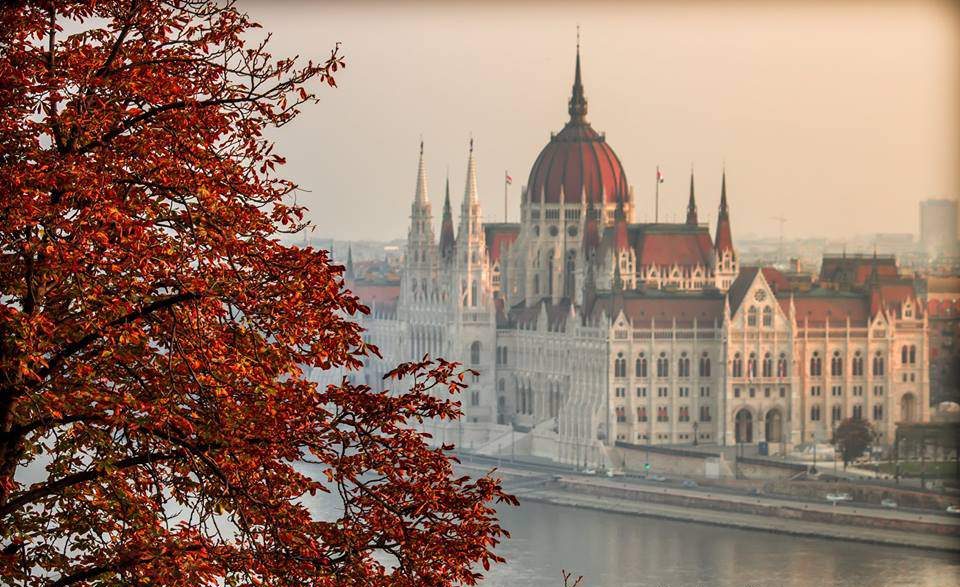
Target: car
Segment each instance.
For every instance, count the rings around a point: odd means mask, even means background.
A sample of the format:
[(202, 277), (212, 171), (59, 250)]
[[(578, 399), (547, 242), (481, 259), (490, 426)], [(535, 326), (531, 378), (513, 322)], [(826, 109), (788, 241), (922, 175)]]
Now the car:
[(838, 492), (836, 493), (830, 493), (825, 496), (826, 500), (831, 502), (835, 504), (838, 502), (848, 501), (852, 501), (852, 496), (848, 493)]
[(960, 514), (960, 506), (955, 505), (951, 505), (946, 508), (946, 512), (952, 514)]
[(582, 470), (584, 471), (581, 472), (586, 475), (596, 475), (596, 470), (590, 468)]
[(882, 507), (891, 509), (895, 509), (898, 507), (898, 503), (895, 500), (887, 498), (888, 499), (882, 499), (880, 503)]
[(667, 477), (658, 474), (654, 474), (649, 477), (649, 479), (658, 482), (663, 482), (667, 481)]
[(696, 488), (699, 486), (697, 482), (693, 480), (692, 480), (687, 479), (682, 481), (682, 486), (686, 488)]

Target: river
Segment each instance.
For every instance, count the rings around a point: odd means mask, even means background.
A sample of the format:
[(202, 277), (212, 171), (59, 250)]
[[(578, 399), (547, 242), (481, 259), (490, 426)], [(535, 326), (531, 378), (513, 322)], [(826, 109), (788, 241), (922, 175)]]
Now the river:
[(798, 537), (586, 510), (526, 501), (517, 508), (503, 508), (500, 520), (513, 536), (497, 550), (509, 562), (490, 571), (484, 586), (562, 587), (561, 568), (585, 576), (581, 587), (617, 587), (744, 586), (757, 587), (844, 586), (885, 587), (912, 585), (935, 587), (960, 585), (960, 559), (947, 553), (929, 553), (914, 549)]

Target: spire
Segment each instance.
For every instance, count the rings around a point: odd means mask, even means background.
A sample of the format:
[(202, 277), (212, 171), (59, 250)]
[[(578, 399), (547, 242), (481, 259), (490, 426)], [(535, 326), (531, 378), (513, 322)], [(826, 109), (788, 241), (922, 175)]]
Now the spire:
[(348, 244), (348, 252), (347, 256), (345, 277), (352, 280), (355, 276), (354, 271), (354, 265), (352, 253), (352, 245)]
[(428, 202), (427, 179), (424, 157), (424, 144), (422, 138), (420, 142), (420, 147), (418, 168), (417, 183), (415, 195), (415, 204), (421, 206)]
[(687, 209), (686, 224), (694, 226), (698, 224), (697, 209), (695, 200), (694, 177), (693, 169), (691, 166), (689, 199)]
[(724, 169), (722, 178), (721, 195), (716, 236), (715, 241), (715, 248), (719, 253), (728, 250), (732, 252), (733, 248), (728, 206), (727, 202), (726, 191), (725, 169)]
[(878, 260), (877, 255), (877, 250), (875, 245), (874, 248), (871, 266), (871, 270), (868, 281), (869, 286), (872, 288), (879, 286)]
[(614, 241), (616, 250), (625, 250), (629, 248), (629, 238), (623, 200), (621, 197), (618, 201), (614, 217)]
[(439, 245), (441, 257), (445, 259), (451, 258), (454, 252), (455, 239), (451, 205), (450, 200), (450, 191), (449, 174), (446, 179), (445, 196), (443, 210), (440, 239)]
[(478, 201), (477, 186), (477, 177), (475, 160), (473, 155), (474, 149), (474, 141), (471, 136), (469, 144), (469, 152), (466, 182), (464, 197), (464, 201), (472, 203)]
[(581, 76), (579, 30), (579, 25), (577, 31), (575, 77), (568, 109), (571, 123), (584, 123), (587, 112), (587, 102), (584, 93)]

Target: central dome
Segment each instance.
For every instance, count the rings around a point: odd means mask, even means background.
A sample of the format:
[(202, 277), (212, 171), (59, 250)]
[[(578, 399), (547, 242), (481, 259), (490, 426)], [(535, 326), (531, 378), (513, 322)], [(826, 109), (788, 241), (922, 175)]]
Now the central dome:
[(560, 132), (554, 135), (538, 156), (532, 168), (527, 186), (527, 202), (534, 203), (544, 202), (550, 204), (578, 204), (585, 196), (587, 203), (615, 205), (620, 199), (629, 203), (629, 192), (625, 172), (619, 159), (602, 134), (594, 130), (586, 120), (587, 104), (581, 81), (579, 48), (578, 46), (574, 84), (569, 106), (570, 120)]

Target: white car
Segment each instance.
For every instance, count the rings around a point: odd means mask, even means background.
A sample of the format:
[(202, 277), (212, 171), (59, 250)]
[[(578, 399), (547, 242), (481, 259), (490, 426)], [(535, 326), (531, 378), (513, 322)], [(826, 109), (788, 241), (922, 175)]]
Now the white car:
[(668, 479), (664, 476), (656, 474), (653, 475), (649, 477), (649, 478), (654, 481), (660, 482), (664, 482)]
[(880, 503), (882, 507), (890, 509), (895, 509), (898, 507), (898, 503), (895, 500), (887, 498), (889, 499), (883, 499)]
[(826, 495), (826, 499), (830, 502), (835, 503), (843, 501), (852, 501), (852, 496), (847, 493), (830, 493)]
[(952, 514), (960, 514), (960, 506), (953, 505), (946, 507), (946, 512)]

